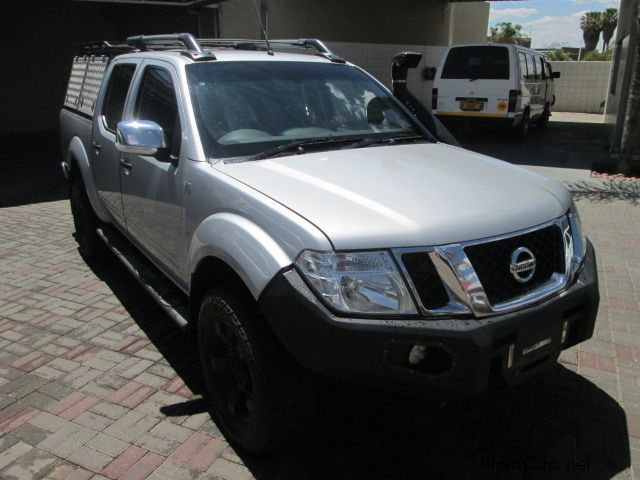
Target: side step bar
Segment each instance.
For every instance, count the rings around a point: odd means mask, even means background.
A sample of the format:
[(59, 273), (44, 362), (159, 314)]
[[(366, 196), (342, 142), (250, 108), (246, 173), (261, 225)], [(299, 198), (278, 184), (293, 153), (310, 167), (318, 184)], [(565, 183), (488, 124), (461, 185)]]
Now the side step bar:
[(132, 245), (117, 231), (111, 226), (102, 226), (96, 230), (98, 235), (122, 263), (133, 275), (147, 292), (156, 300), (161, 307), (177, 325), (181, 330), (186, 331), (188, 324), (187, 320), (189, 309), (188, 297), (174, 285)]

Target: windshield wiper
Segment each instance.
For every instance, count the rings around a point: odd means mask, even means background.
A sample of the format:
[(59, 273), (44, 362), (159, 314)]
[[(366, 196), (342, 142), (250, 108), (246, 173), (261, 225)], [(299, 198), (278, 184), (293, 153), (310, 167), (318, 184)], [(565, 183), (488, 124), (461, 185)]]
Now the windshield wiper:
[(291, 142), (262, 152), (250, 158), (250, 160), (258, 160), (276, 157), (282, 155), (291, 153), (302, 154), (307, 153), (307, 149), (313, 149), (340, 144), (349, 144), (361, 142), (363, 138), (357, 137), (321, 137)]
[(420, 135), (401, 135), (397, 136), (378, 138), (371, 138), (363, 140), (353, 145), (349, 145), (342, 148), (362, 148), (380, 144), (389, 145), (393, 145), (401, 143), (411, 143), (421, 141), (429, 142), (429, 139), (424, 136)]

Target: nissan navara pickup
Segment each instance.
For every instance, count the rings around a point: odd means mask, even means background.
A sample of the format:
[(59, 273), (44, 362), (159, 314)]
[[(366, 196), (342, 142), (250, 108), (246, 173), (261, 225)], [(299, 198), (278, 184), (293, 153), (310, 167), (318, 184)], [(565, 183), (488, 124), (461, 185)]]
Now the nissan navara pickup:
[(440, 142), (408, 106), (365, 71), (335, 55), (319, 40), (197, 40), (189, 34), (130, 37), (126, 43), (89, 43), (75, 56), (60, 120), (61, 141), (79, 252), (88, 260), (112, 251), (181, 328), (187, 330), (199, 357), (215, 421), (234, 444), (258, 452), (276, 449), (303, 432), (317, 405), (317, 385), (324, 378), (405, 392), (443, 392), (477, 396), (494, 385), (519, 383), (555, 364), (561, 351), (592, 337), (599, 299), (594, 250), (584, 234), (571, 193), (561, 184), (513, 165)]

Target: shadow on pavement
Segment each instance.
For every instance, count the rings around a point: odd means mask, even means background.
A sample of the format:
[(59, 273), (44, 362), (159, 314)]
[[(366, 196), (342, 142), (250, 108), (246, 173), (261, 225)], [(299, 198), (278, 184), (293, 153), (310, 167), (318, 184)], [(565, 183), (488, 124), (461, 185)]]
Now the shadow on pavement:
[[(608, 479), (630, 466), (630, 455), (625, 413), (615, 400), (588, 380), (558, 364), (552, 371), (518, 387), (498, 391), (480, 398), (443, 402), (402, 397), (398, 395), (333, 384), (328, 387), (324, 403), (326, 408), (307, 438), (288, 451), (267, 457), (260, 457), (236, 449), (257, 480), (298, 480), (449, 479), (516, 478), (520, 479), (573, 478)], [(177, 329), (163, 312), (121, 265), (113, 260), (88, 265), (110, 288), (140, 327), (194, 393), (202, 394), (204, 387), (195, 353), (190, 347), (188, 336)], [(208, 410), (206, 401), (197, 397), (179, 404), (162, 406), (161, 411), (169, 416), (201, 413)]]
[(581, 169), (590, 169), (593, 161), (603, 161), (609, 158), (608, 151), (604, 150), (605, 140), (605, 130), (602, 123), (584, 123), (553, 121), (553, 118), (546, 130), (540, 130), (536, 126), (532, 126), (528, 137), (524, 140), (518, 140), (509, 129), (497, 129), (474, 127), (459, 129), (456, 136), (464, 148), (516, 164)]
[(610, 181), (599, 182), (597, 183), (584, 181), (568, 183), (567, 185), (573, 194), (575, 199), (587, 199), (597, 203), (602, 203), (620, 200), (626, 201), (634, 205), (640, 204), (640, 182)]
[(63, 176), (60, 164), (62, 160), (57, 132), (0, 135), (0, 150), (3, 160), (0, 164), (0, 208), (64, 199), (68, 197), (66, 181)]

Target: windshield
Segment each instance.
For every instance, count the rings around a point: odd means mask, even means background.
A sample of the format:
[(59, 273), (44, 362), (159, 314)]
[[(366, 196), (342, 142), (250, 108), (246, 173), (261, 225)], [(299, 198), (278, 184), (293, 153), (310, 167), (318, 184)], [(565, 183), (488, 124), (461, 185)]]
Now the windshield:
[(509, 52), (506, 47), (488, 46), (472, 46), (468, 47), (457, 47), (450, 50), (444, 66), (441, 78), (446, 79), (509, 79)]
[[(192, 64), (187, 66), (187, 76), (197, 123), (206, 155), (211, 158), (247, 157), (294, 142), (317, 139), (353, 138), (354, 142), (380, 137), (406, 135), (424, 135), (413, 120), (388, 93), (357, 68), (348, 65), (309, 62), (253, 61), (249, 62), (228, 62)], [(331, 145), (339, 145), (335, 142), (326, 142), (327, 148)]]

